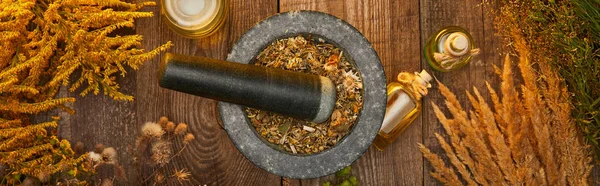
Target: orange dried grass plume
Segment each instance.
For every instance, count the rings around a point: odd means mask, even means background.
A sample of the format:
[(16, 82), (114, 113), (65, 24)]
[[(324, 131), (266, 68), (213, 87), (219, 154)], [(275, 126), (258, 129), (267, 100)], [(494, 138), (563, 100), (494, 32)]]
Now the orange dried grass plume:
[[(519, 57), (518, 65), (524, 83), (520, 87), (520, 94), (513, 81), (510, 57), (506, 56), (503, 69), (499, 74), (502, 81), (500, 88), (501, 96), (487, 83), (493, 105), (488, 105), (477, 89), (474, 89), (474, 96), (467, 91), (467, 95), (473, 107), (468, 113), (462, 108), (454, 94), (443, 84), (438, 82), (440, 91), (446, 99), (445, 104), (453, 118), (447, 118), (438, 106), (432, 103), (435, 114), (448, 134), (450, 142), (446, 141), (441, 135), (436, 135), (451, 165), (450, 167), (438, 156), (422, 145), (419, 146), (426, 159), (430, 162), (434, 169), (432, 176), (446, 185), (463, 185), (463, 181), (468, 185), (546, 185), (550, 184), (565, 185), (586, 185), (590, 183), (589, 177), (592, 168), (589, 147), (585, 145), (577, 134), (575, 121), (571, 116), (572, 107), (568, 104), (568, 95), (563, 80), (545, 63), (538, 63), (535, 70), (529, 60), (530, 54), (524, 39), (516, 33), (512, 38)], [(457, 179), (459, 174), (462, 179)]]

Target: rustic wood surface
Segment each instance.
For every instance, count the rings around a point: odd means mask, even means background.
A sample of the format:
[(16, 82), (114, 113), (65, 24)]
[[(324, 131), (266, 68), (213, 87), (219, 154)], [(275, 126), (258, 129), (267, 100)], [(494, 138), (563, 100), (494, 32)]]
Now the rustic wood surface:
[[(170, 52), (224, 59), (232, 46), (243, 33), (261, 20), (279, 12), (295, 10), (316, 10), (334, 15), (352, 24), (371, 42), (378, 54), (384, 67), (388, 83), (401, 71), (418, 71), (425, 68), (454, 92), (463, 92), (476, 86), (486, 96), (485, 81), (489, 81), (493, 86), (498, 84), (492, 66), (500, 64), (500, 40), (494, 35), (493, 18), (487, 13), (497, 8), (497, 5), (480, 6), (481, 0), (456, 1), (452, 0), (383, 0), (379, 1), (361, 0), (230, 0), (230, 11), (225, 25), (215, 35), (197, 40), (183, 38), (167, 28), (160, 16), (159, 6), (144, 9), (156, 13), (153, 18), (141, 19), (136, 22), (136, 32), (144, 36), (143, 48), (150, 49), (171, 40), (174, 45)], [(137, 71), (129, 71), (126, 78), (120, 80), (122, 91), (135, 96), (135, 102), (116, 102), (105, 96), (89, 96), (79, 99), (73, 106), (78, 112), (73, 116), (63, 115), (64, 121), (59, 130), (62, 137), (75, 141), (84, 142), (86, 150), (92, 150), (94, 145), (99, 143), (117, 148), (119, 160), (127, 170), (128, 181), (118, 182), (123, 185), (142, 185), (130, 158), (136, 138), (142, 125), (148, 121), (157, 121), (159, 117), (166, 116), (175, 122), (186, 122), (197, 140), (174, 160), (175, 167), (186, 168), (192, 173), (191, 179), (181, 183), (189, 185), (320, 185), (323, 181), (332, 180), (335, 176), (326, 176), (318, 179), (302, 180), (287, 179), (269, 173), (255, 166), (238, 152), (221, 126), (215, 101), (160, 88), (157, 83), (158, 58), (154, 58)], [(430, 102), (443, 104), (443, 97), (435, 89), (423, 100), (424, 110), (414, 123), (389, 147), (383, 152), (372, 147), (352, 165), (352, 171), (362, 185), (439, 185), (429, 174), (431, 167), (422, 157), (416, 143), (423, 143), (435, 152), (442, 151), (433, 133), (445, 133), (430, 108)], [(449, 73), (434, 72), (424, 61), (422, 48), (430, 35), (443, 27), (452, 25), (463, 27), (473, 35), (476, 45), (482, 49), (480, 57), (463, 68)], [(465, 94), (457, 94), (464, 108), (470, 108)], [(599, 176), (597, 167), (593, 176)], [(65, 92), (61, 94), (77, 94)]]

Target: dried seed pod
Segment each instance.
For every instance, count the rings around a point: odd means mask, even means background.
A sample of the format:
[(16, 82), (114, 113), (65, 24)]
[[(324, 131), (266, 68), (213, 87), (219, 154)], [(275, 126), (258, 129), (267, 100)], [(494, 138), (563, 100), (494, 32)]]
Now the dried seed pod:
[(193, 134), (189, 133), (187, 133), (184, 138), (183, 142), (185, 143), (183, 144), (187, 144), (196, 138), (195, 137)]
[(151, 122), (146, 122), (142, 127), (142, 136), (150, 138), (160, 138), (164, 133), (165, 132), (159, 124)]
[(168, 163), (172, 153), (171, 148), (171, 144), (168, 142), (162, 140), (158, 140), (158, 141), (152, 144), (151, 150), (152, 154), (151, 158), (154, 164), (164, 165)]
[(103, 144), (97, 144), (96, 143), (94, 152), (98, 154), (101, 154), (104, 149), (105, 148)]
[(117, 154), (116, 150), (112, 147), (107, 147), (109, 148), (104, 148), (101, 155), (102, 155), (102, 161), (108, 164), (114, 164), (116, 161), (116, 154)]
[(84, 150), (84, 146), (83, 142), (79, 141), (77, 141), (73, 149), (74, 152), (78, 154), (83, 154)]
[(176, 127), (174, 131), (175, 134), (182, 135), (186, 133), (187, 131), (187, 124), (183, 123), (179, 123)]
[(167, 117), (163, 116), (159, 119), (158, 123), (161, 127), (165, 128), (167, 124), (169, 121)]
[(174, 132), (176, 125), (172, 122), (167, 122), (165, 129), (166, 131), (170, 133)]

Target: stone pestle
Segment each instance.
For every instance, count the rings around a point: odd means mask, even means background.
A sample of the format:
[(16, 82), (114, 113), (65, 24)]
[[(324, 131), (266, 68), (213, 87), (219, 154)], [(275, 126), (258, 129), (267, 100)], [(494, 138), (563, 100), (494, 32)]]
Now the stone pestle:
[(321, 76), (258, 66), (250, 64), (243, 64), (196, 56), (189, 56), (170, 53), (166, 53), (161, 61), (158, 78), (161, 87), (203, 97), (269, 111), (296, 118), (320, 123), (328, 120), (335, 106), (336, 96), (335, 86), (330, 79)]

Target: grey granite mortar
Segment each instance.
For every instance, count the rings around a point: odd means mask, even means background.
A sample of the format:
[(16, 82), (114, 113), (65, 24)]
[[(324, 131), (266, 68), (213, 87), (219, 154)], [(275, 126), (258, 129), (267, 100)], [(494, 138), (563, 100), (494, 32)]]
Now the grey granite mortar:
[(219, 108), (226, 132), (240, 152), (248, 159), (262, 169), (281, 176), (301, 179), (314, 178), (331, 174), (349, 165), (360, 157), (369, 147), (380, 128), (384, 116), (386, 105), (386, 80), (382, 65), (375, 51), (365, 37), (351, 25), (340, 19), (324, 13), (311, 11), (294, 11), (274, 15), (257, 24), (243, 35), (237, 42), (228, 56), (227, 61), (237, 62), (247, 64), (251, 62), (259, 52), (275, 40), (300, 34), (313, 34), (323, 37), (342, 48), (345, 52), (356, 64), (362, 76), (364, 91), (364, 105), (357, 122), (350, 133), (344, 139), (331, 149), (312, 155), (295, 155), (272, 148), (256, 133), (244, 114), (243, 107), (238, 105), (223, 102), (219, 102)]

